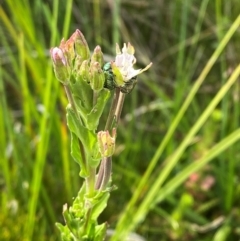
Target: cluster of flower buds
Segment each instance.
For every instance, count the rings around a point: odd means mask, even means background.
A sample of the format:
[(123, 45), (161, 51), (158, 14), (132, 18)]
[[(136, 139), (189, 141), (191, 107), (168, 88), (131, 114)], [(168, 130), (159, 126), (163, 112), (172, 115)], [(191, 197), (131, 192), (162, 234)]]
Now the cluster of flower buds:
[(96, 47), (90, 60), (90, 51), (87, 43), (83, 35), (80, 30), (76, 30), (72, 35), (67, 41), (62, 40), (59, 47), (55, 47), (50, 50), (51, 57), (53, 61), (54, 70), (57, 78), (60, 82), (66, 85), (72, 81), (73, 82), (80, 80), (84, 80), (90, 84), (91, 88), (95, 91), (99, 91), (103, 88), (105, 79), (102, 67), (104, 63), (103, 56), (100, 46)]

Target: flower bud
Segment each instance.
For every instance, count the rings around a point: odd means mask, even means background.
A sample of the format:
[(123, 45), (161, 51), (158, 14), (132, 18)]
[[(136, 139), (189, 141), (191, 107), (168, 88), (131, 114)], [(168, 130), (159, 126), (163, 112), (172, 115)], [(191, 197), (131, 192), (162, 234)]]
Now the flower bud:
[(74, 41), (74, 46), (75, 52), (76, 54), (81, 56), (83, 60), (86, 60), (90, 58), (90, 51), (86, 40), (84, 36), (81, 32), (81, 31), (77, 29), (70, 38), (71, 39)]
[(71, 38), (66, 41), (63, 39), (61, 40), (59, 48), (62, 50), (66, 58), (66, 60), (70, 67), (72, 67), (75, 57), (74, 47), (74, 43)]
[(98, 62), (102, 68), (103, 64), (104, 66), (103, 52), (102, 54), (101, 48), (100, 46), (96, 46), (96, 48), (94, 50), (93, 54), (91, 58), (91, 63)]
[(77, 55), (75, 58), (74, 64), (74, 68), (73, 71), (78, 74), (81, 67), (83, 61), (81, 56)]
[(102, 131), (98, 132), (97, 136), (98, 138), (99, 150), (101, 154), (102, 157), (109, 157), (113, 155), (115, 150), (116, 131), (115, 127), (112, 131), (112, 137), (109, 133), (109, 131)]
[(84, 60), (81, 65), (77, 73), (77, 82), (80, 79), (82, 79), (87, 82), (89, 83), (90, 76), (89, 75), (89, 68), (88, 61), (86, 60)]
[(55, 47), (50, 50), (50, 54), (53, 61), (53, 63), (55, 74), (57, 79), (64, 84), (68, 84), (70, 77), (70, 72), (68, 66), (66, 57), (65, 57), (63, 52), (60, 48), (56, 47)]
[(105, 77), (104, 73), (101, 68), (100, 64), (97, 62), (95, 62), (90, 65), (90, 84), (92, 89), (96, 91), (100, 91), (104, 87)]

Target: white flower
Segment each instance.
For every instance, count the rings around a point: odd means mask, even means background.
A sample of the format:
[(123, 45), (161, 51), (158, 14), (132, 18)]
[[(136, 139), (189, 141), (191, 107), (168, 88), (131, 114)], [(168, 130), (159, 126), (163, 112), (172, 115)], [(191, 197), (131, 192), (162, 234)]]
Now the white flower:
[(127, 46), (126, 47), (126, 43), (124, 43), (124, 47), (122, 49), (122, 53), (121, 51), (118, 44), (116, 44), (116, 58), (114, 63), (113, 64), (113, 69), (117, 67), (121, 74), (123, 79), (123, 82), (127, 82), (136, 76), (147, 70), (147, 69), (151, 67), (152, 63), (151, 63), (143, 69), (134, 70), (133, 66), (136, 62), (136, 58), (134, 56), (134, 52), (135, 52), (134, 48), (129, 42)]

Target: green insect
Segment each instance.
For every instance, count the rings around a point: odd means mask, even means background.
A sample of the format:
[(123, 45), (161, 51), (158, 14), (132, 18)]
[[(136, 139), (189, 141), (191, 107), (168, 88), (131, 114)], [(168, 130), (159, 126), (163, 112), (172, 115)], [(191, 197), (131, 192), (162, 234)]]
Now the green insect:
[(103, 71), (105, 76), (105, 80), (104, 87), (110, 90), (112, 90), (116, 88), (117, 86), (116, 84), (114, 75), (112, 71), (111, 64), (109, 61), (108, 63), (106, 63), (103, 67)]
[(115, 80), (115, 75), (114, 75), (111, 67), (111, 63), (109, 62), (103, 66), (103, 71), (105, 75), (105, 80), (104, 87), (110, 90), (112, 90), (118, 87), (122, 93), (123, 93), (127, 94), (131, 92), (135, 86), (137, 82), (137, 76), (133, 77), (133, 78), (126, 82), (125, 81), (123, 86), (118, 86)]

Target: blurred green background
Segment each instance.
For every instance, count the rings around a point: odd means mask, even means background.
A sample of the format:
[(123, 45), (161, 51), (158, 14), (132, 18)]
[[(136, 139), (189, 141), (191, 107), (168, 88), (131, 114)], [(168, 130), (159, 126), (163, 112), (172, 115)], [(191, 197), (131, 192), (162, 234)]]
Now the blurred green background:
[[(149, 62), (153, 62), (151, 69), (139, 76), (137, 85), (134, 91), (126, 97), (118, 133), (117, 145), (113, 163), (113, 182), (118, 188), (112, 194), (107, 208), (101, 217), (101, 222), (107, 221), (111, 229), (115, 227), (124, 208), (134, 193), (143, 175), (163, 138), (197, 80), (204, 72), (204, 68), (240, 12), (239, 0), (174, 0), (170, 1), (156, 0), (143, 1), (139, 0), (91, 0), (66, 0), (6, 0), (0, 2), (0, 162), (0, 187), (1, 193), (0, 216), (0, 240), (60, 240), (54, 222), (63, 222), (61, 211), (64, 203), (70, 204), (80, 188), (82, 181), (78, 176), (79, 168), (70, 155), (70, 141), (65, 118), (66, 97), (61, 85), (54, 77), (49, 52), (50, 47), (58, 46), (63, 37), (68, 38), (78, 27), (85, 36), (91, 50), (100, 45), (107, 61), (114, 58), (116, 41), (121, 45), (125, 42), (130, 42), (135, 48), (138, 68), (146, 66)], [(240, 146), (239, 138), (229, 148), (215, 157), (199, 171), (193, 173), (186, 179), (178, 182), (178, 186), (162, 200), (147, 208), (145, 214), (134, 230), (149, 241), (180, 240), (215, 241), (240, 239), (240, 186), (239, 182), (240, 160)], [(225, 41), (226, 45), (201, 85), (169, 140), (148, 179), (139, 190), (141, 194), (136, 202), (135, 209), (141, 203), (159, 176), (167, 160), (181, 144), (184, 138), (221, 87), (228, 79), (240, 61), (240, 30), (238, 21), (236, 30), (230, 38)], [(171, 180), (188, 166), (206, 154), (214, 146), (240, 126), (240, 83), (239, 78), (212, 112), (206, 123), (204, 122), (167, 177), (166, 182)]]

